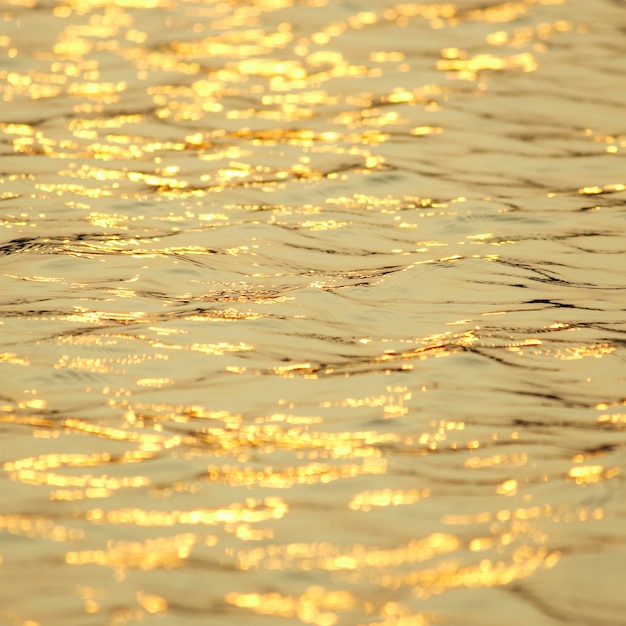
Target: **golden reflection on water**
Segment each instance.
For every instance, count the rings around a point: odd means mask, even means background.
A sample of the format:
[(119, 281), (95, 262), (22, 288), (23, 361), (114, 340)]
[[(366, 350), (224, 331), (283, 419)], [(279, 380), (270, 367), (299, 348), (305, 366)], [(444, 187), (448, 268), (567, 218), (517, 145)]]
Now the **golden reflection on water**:
[(5, 494), (0, 511), (0, 622), (19, 626), (160, 623), (240, 623), (395, 626), (490, 623), (617, 623), (625, 609), (611, 573), (624, 553), (624, 340), (623, 306), (624, 100), (616, 82), (623, 50), (619, 8), (604, 0), (526, 0), (483, 5), (466, 0), (441, 3), (385, 2), (366, 8), (325, 0), (180, 1), (176, 0), (70, 0), (50, 6), (15, 0), (0, 11), (0, 283), (0, 417)]

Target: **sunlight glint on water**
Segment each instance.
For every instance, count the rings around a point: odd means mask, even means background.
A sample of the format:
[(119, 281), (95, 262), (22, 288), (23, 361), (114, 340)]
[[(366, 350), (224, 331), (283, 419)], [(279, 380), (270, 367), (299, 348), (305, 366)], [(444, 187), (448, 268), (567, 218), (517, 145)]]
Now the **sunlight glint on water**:
[(0, 9), (0, 403), (3, 494), (0, 505), (0, 624), (9, 626), (230, 625), (403, 626), (622, 626), (626, 607), (622, 591), (626, 566), (626, 282), (626, 92), (623, 88), (626, 8), (621, 0), (525, 0), (489, 4), (471, 0), (441, 3), (330, 0), (72, 0), (49, 3), (15, 0)]

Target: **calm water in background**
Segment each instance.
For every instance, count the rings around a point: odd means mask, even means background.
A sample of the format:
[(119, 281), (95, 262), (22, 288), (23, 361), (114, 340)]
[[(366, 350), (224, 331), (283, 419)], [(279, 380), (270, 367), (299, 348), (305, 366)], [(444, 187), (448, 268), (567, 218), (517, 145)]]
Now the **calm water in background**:
[(0, 9), (0, 461), (0, 625), (16, 626), (186, 625), (451, 626), (623, 626), (626, 568), (626, 3), (620, 0), (526, 0), (492, 4), (469, 0), (438, 4), (328, 0), (151, 0), (42, 2), (13, 0)]

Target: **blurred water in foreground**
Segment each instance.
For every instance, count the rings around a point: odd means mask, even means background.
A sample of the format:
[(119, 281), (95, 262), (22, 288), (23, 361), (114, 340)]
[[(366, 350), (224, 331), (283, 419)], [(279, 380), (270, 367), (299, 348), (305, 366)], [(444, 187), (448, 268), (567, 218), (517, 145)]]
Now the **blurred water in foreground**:
[(11, 0), (0, 9), (0, 459), (0, 622), (3, 626), (232, 625), (401, 626), (623, 626), (626, 607), (626, 16), (624, 0), (520, 0), (493, 4), (472, 0), (436, 4), (346, 0)]

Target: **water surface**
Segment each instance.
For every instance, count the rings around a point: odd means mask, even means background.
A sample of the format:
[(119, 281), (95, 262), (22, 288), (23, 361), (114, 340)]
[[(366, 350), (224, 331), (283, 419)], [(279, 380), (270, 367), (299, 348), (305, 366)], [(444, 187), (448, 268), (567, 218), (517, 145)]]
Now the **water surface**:
[(626, 362), (626, 4), (617, 0), (539, 0), (431, 3), (333, 0), (70, 0), (63, 2), (12, 0), (0, 10), (0, 457), (0, 624), (10, 626), (216, 625), (419, 626), (621, 626), (626, 608)]

